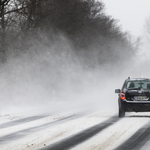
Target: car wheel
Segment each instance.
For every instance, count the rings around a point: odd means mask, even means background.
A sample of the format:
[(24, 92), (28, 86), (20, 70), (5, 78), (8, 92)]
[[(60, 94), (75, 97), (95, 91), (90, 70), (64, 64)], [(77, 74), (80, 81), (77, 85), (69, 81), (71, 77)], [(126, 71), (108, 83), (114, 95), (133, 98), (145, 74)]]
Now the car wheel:
[(120, 118), (125, 116), (125, 111), (121, 109), (119, 109), (119, 116)]

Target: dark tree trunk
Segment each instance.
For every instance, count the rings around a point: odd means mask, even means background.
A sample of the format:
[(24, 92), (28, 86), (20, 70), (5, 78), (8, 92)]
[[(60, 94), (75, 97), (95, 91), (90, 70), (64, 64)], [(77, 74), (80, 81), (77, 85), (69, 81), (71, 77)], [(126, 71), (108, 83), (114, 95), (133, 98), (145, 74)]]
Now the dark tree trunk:
[(0, 62), (5, 62), (6, 60), (6, 48), (7, 50), (6, 42), (6, 32), (5, 17), (5, 3), (1, 0), (0, 1), (0, 21), (1, 35), (1, 40), (0, 55)]

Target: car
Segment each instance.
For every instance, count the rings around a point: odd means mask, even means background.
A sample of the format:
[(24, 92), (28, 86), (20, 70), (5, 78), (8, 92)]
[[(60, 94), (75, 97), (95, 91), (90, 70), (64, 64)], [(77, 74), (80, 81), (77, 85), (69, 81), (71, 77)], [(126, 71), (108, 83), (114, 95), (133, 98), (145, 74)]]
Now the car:
[(148, 78), (132, 78), (128, 77), (124, 82), (122, 88), (120, 89), (115, 89), (115, 93), (119, 94), (118, 95), (118, 99), (119, 113), (119, 117), (124, 117), (126, 112), (150, 112), (150, 79)]

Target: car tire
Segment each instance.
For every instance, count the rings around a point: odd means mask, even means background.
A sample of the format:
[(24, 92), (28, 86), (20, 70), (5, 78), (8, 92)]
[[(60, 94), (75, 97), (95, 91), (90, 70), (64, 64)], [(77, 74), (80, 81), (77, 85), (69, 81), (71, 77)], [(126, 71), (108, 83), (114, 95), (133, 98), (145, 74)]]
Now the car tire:
[(125, 111), (121, 109), (119, 109), (119, 117), (121, 118), (125, 116)]

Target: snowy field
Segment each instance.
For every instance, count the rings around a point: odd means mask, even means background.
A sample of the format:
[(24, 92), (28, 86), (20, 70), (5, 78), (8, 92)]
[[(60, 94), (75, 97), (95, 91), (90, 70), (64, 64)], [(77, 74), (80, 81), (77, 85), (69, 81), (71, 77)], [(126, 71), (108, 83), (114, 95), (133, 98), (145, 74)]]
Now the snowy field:
[[(75, 112), (73, 109), (72, 111), (52, 112), (42, 113), (36, 112), (31, 115), (30, 111), (27, 113), (23, 112), (19, 113), (16, 112), (12, 113), (1, 113), (0, 118), (0, 150), (26, 150), (51, 149), (56, 149), (89, 150), (108, 150), (117, 149), (121, 144), (125, 142), (140, 130), (143, 129), (139, 136), (143, 135), (145, 131), (150, 123), (150, 113), (127, 113), (125, 118), (119, 119), (116, 113), (107, 112), (91, 111), (81, 111)], [(146, 150), (146, 149), (150, 143), (147, 139), (142, 147)]]

